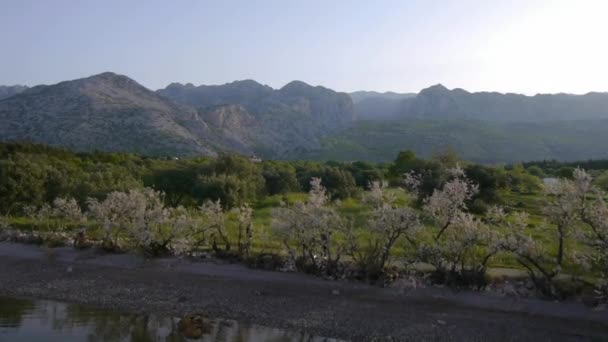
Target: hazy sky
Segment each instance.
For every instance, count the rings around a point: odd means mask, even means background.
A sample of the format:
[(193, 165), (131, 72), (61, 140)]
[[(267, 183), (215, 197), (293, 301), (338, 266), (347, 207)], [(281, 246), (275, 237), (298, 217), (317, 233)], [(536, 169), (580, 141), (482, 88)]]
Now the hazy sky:
[(201, 84), (220, 84), (239, 79), (251, 78), (277, 88), (294, 79), (343, 91), (366, 90), (413, 92), (437, 83), (473, 91), (486, 90), (527, 93), (608, 91), (608, 1), (560, 0), (415, 1), (261, 0), (174, 1), (84, 0), (0, 0), (0, 84), (48, 84), (107, 71), (112, 71), (130, 76), (149, 88), (156, 89), (173, 82)]

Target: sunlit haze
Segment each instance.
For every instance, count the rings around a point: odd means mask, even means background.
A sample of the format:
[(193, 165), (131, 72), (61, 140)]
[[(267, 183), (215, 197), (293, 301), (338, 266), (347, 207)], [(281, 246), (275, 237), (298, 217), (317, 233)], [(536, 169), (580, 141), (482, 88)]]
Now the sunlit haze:
[(343, 91), (367, 90), (413, 92), (437, 83), (473, 91), (515, 92), (528, 94), (561, 92), (576, 93), (608, 90), (608, 47), (606, 43), (608, 2), (603, 1), (248, 1), (53, 1), (5, 0), (0, 3), (0, 40), (3, 46), (0, 61), (0, 84), (48, 84), (107, 71), (125, 74), (152, 89), (164, 87), (171, 82), (202, 84), (221, 84), (235, 80), (250, 78), (278, 88), (294, 79)]

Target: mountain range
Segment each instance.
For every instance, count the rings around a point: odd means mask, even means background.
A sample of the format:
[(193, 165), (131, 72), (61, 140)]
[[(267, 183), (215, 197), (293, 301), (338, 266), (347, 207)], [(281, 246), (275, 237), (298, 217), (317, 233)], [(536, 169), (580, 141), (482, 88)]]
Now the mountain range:
[(355, 119), (353, 104), (349, 95), (318, 86), (314, 87), (299, 81), (293, 81), (278, 90), (251, 80), (233, 82), (219, 86), (194, 86), (190, 84), (184, 85), (174, 83), (156, 92), (161, 95), (176, 102), (187, 105), (198, 110), (201, 118), (208, 123), (215, 132), (225, 140), (239, 146), (240, 150), (272, 158), (289, 158), (306, 150), (319, 148), (320, 138), (350, 126)]
[(223, 151), (233, 151), (245, 154), (255, 154), (275, 158), (289, 158), (302, 150), (318, 148), (321, 137), (347, 127), (355, 120), (353, 105), (349, 95), (295, 81), (277, 90), (250, 80), (235, 82), (220, 86), (198, 86), (174, 84), (155, 92), (144, 87), (128, 77), (108, 72), (86, 78), (29, 88), (0, 101), (0, 140), (9, 141), (23, 140), (68, 148), (79, 151), (99, 150), (132, 152), (150, 155), (168, 155), (177, 156), (214, 155)]
[(324, 159), (386, 161), (393, 159), (400, 150), (411, 149), (425, 157), (449, 148), (469, 160), (488, 163), (512, 162), (536, 159), (578, 160), (592, 158), (607, 158), (608, 128), (608, 93), (590, 93), (583, 95), (558, 94), (530, 96), (489, 92), (471, 93), (461, 89), (449, 89), (441, 85), (430, 86), (417, 94), (362, 91), (348, 94), (294, 80), (278, 90), (249, 79), (221, 85), (199, 85), (173, 83), (162, 89), (152, 91), (125, 76), (107, 72), (85, 78), (29, 88), (22, 86), (0, 87), (0, 141), (27, 141), (65, 147), (79, 151), (125, 151), (149, 155), (178, 156), (214, 155), (226, 151), (277, 159)]

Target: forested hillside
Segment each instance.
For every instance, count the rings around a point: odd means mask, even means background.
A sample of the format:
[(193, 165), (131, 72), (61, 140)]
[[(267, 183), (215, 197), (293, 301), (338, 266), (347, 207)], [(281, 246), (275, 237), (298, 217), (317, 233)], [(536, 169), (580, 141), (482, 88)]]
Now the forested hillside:
[(424, 157), (431, 157), (434, 153), (450, 150), (455, 151), (465, 159), (481, 163), (495, 164), (547, 159), (566, 160), (574, 161), (579, 160), (608, 158), (608, 151), (605, 147), (608, 143), (608, 120), (557, 121), (548, 123), (525, 123), (521, 122), (503, 123), (475, 120), (453, 119), (439, 119), (429, 120), (413, 118), (387, 121), (376, 120), (358, 121), (351, 127), (337, 134), (323, 139), (321, 148), (303, 153), (293, 158), (307, 158), (321, 160), (364, 160), (380, 162), (391, 160), (397, 152), (407, 148)]

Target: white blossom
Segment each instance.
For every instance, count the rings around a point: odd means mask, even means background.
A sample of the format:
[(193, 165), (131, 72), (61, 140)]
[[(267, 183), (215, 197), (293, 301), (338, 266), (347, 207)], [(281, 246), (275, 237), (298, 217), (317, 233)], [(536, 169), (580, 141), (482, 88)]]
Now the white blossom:
[(131, 190), (127, 192), (112, 192), (101, 202), (95, 199), (88, 199), (89, 215), (101, 223), (104, 233), (103, 238), (105, 242), (118, 246), (121, 237), (126, 239), (132, 245), (145, 249), (156, 248), (165, 249), (177, 235), (176, 226), (168, 224), (170, 220), (171, 211), (164, 207), (163, 194), (152, 189), (146, 188), (142, 190)]
[(445, 183), (441, 189), (435, 189), (432, 195), (424, 200), (423, 211), (433, 219), (440, 228), (434, 239), (438, 240), (444, 232), (467, 208), (466, 201), (471, 199), (474, 195), (478, 193), (478, 186), (472, 183), (467, 179), (463, 177), (457, 177)]
[(190, 241), (193, 249), (199, 248), (204, 245), (210, 240), (215, 251), (219, 252), (218, 238), (222, 244), (223, 243), (225, 252), (231, 250), (231, 244), (226, 231), (226, 223), (224, 210), (219, 199), (215, 201), (206, 201), (199, 207), (198, 214), (198, 218), (195, 225), (191, 227), (189, 234)]
[[(431, 220), (431, 224), (427, 225), (425, 230), (427, 234), (433, 236), (432, 241), (425, 241), (418, 246), (418, 255), (421, 260), (435, 266), (436, 272), (444, 277), (446, 282), (455, 277), (464, 279), (479, 286), (485, 273), (489, 259), (498, 252), (496, 240), (497, 236), (484, 221), (466, 212), (467, 208), (466, 202), (478, 193), (478, 186), (466, 178), (461, 168), (457, 167), (449, 172), (451, 179), (445, 183), (441, 189), (435, 189), (432, 195), (423, 201), (423, 211)], [(494, 209), (491, 214), (499, 217), (502, 213), (500, 209)]]
[(403, 183), (405, 185), (406, 189), (413, 193), (417, 193), (419, 190), (422, 181), (421, 177), (412, 170), (413, 171), (407, 172), (409, 173), (404, 174)]
[(329, 199), (324, 188), (321, 184), (321, 180), (313, 177), (307, 201), (304, 203), (298, 202), (290, 207), (275, 208), (272, 212), (272, 231), (281, 239), (293, 263), (299, 259), (305, 260), (316, 270), (326, 270), (336, 265), (342, 250), (333, 248), (334, 233), (344, 228), (344, 221), (334, 208), (328, 206)]
[(238, 227), (238, 240), (237, 242), (240, 256), (248, 256), (252, 246), (254, 230), (253, 225), (252, 219), (253, 215), (253, 211), (251, 207), (246, 203), (238, 208), (232, 209), (236, 216)]
[(82, 211), (77, 201), (73, 198), (56, 198), (53, 202), (53, 206), (52, 210), (53, 216), (69, 220), (70, 221), (78, 223), (83, 223), (86, 219), (86, 215)]
[(379, 208), (385, 205), (393, 205), (396, 199), (394, 194), (386, 192), (386, 183), (379, 181), (374, 181), (369, 183), (368, 189), (363, 198), (363, 202), (375, 208)]

